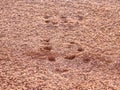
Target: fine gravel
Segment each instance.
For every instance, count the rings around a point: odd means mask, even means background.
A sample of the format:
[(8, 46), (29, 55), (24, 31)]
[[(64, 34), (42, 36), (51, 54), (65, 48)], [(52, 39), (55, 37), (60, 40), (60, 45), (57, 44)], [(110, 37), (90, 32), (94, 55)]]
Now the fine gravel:
[(120, 0), (0, 0), (0, 90), (120, 90)]

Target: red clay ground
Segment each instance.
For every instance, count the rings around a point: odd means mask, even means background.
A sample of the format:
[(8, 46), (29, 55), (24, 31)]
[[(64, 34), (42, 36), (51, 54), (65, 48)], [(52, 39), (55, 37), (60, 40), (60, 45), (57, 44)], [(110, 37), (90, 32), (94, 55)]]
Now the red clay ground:
[(0, 0), (0, 90), (120, 90), (120, 0), (42, 0)]

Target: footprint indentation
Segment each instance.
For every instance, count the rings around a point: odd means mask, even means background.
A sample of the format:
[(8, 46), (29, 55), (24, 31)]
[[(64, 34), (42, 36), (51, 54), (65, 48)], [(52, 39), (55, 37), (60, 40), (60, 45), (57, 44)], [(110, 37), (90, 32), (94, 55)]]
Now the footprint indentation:
[(50, 20), (45, 20), (45, 23), (50, 23)]
[(49, 55), (47, 56), (49, 61), (56, 61), (56, 59), (54, 55)]
[(49, 51), (53, 50), (52, 49), (52, 46), (48, 45), (50, 46), (44, 46), (43, 49)]
[(77, 56), (74, 54), (69, 54), (65, 56), (65, 59), (67, 59), (71, 60), (75, 58)]
[(84, 17), (79, 15), (78, 17), (77, 15), (78, 20), (82, 21), (84, 18)]
[(88, 63), (92, 60), (89, 58), (84, 58), (83, 61), (84, 63)]
[(80, 47), (78, 47), (77, 51), (81, 52), (85, 50), (84, 49)]
[(56, 68), (55, 71), (59, 73), (64, 73), (70, 71), (68, 69), (62, 68), (64, 69), (60, 68)]

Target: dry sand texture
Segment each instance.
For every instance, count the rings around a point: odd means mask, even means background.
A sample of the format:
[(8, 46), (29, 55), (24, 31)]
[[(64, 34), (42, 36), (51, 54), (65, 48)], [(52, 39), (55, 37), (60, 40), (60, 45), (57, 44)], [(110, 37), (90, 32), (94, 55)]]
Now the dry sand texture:
[(0, 0), (0, 90), (120, 90), (120, 0)]

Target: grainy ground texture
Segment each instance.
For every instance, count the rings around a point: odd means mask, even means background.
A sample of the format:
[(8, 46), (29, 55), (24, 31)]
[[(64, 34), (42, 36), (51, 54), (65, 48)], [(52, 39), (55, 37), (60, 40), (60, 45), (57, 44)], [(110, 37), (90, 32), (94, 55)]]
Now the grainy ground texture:
[(0, 90), (120, 90), (120, 0), (0, 0)]

